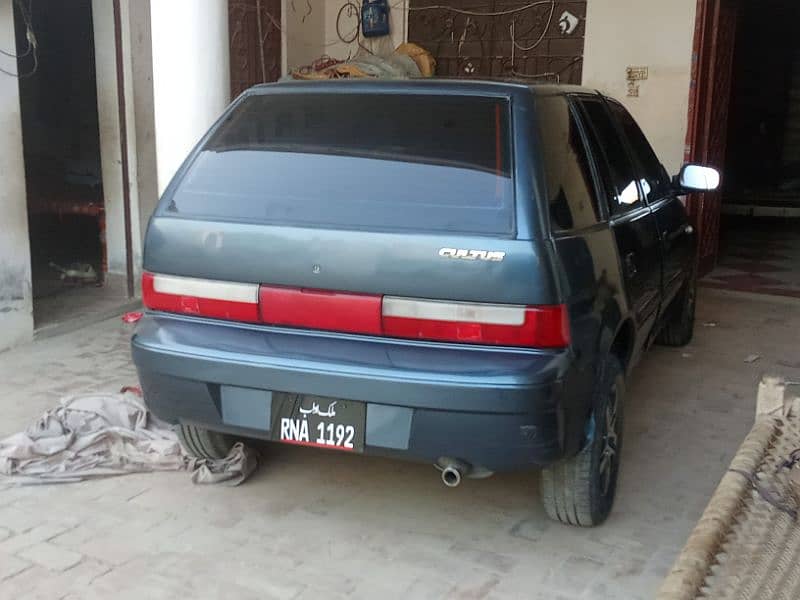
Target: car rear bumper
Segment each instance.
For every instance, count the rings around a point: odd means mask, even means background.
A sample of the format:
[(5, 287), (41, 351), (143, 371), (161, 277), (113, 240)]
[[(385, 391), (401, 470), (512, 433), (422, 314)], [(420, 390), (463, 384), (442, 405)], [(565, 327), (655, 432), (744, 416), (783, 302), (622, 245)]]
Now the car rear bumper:
[(270, 422), (258, 392), (276, 391), (366, 402), (365, 453), (398, 456), (432, 463), (443, 457), (455, 458), (493, 472), (549, 464), (562, 456), (564, 451), (564, 413), (561, 382), (571, 365), (568, 351), (525, 351), (503, 348), (464, 346), (283, 329), (151, 313), (142, 318), (132, 339), (132, 352), (148, 406), (157, 416), (170, 422), (184, 422), (255, 438), (270, 439)]

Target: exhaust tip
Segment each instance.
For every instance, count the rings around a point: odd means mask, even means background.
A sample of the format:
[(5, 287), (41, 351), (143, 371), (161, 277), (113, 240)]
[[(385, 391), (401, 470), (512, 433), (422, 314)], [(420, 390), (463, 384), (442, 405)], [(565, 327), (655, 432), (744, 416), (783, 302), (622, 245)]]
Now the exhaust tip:
[(441, 477), (444, 484), (448, 487), (452, 488), (456, 487), (461, 483), (462, 477), (461, 471), (457, 468), (451, 465), (444, 468), (441, 473)]

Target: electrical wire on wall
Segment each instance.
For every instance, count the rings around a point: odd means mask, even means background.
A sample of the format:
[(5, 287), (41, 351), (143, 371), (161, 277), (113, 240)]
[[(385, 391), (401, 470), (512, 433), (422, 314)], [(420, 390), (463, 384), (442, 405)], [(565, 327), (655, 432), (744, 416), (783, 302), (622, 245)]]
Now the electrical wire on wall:
[[(389, 4), (392, 10), (399, 9), (410, 12), (431, 11), (440, 11), (467, 16), (469, 26), (469, 17), (492, 17), (497, 18), (510, 15), (514, 16), (508, 27), (511, 44), (511, 65), (510, 74), (522, 77), (559, 79), (561, 74), (579, 61), (571, 61), (569, 65), (558, 71), (532, 75), (520, 73), (516, 70), (517, 54), (531, 52), (543, 44), (554, 22), (556, 6), (556, 0), (537, 0), (512, 8), (502, 10), (488, 11), (461, 8), (447, 4), (435, 4), (424, 6), (411, 6), (411, 0), (397, 0)], [(339, 7), (336, 18), (336, 39), (323, 42), (323, 48), (342, 44), (350, 48), (357, 44), (357, 54), (362, 51), (373, 55), (376, 50), (365, 45), (361, 29), (361, 10), (359, 0), (348, 0)], [(534, 10), (539, 7), (549, 7), (541, 32), (528, 46), (519, 42), (522, 36), (518, 35), (517, 16), (526, 11)], [(305, 6), (302, 10), (301, 22), (305, 22), (315, 10), (309, 0), (304, 0)], [(299, 4), (301, 0), (291, 0), (289, 7), (295, 14), (300, 14)], [(467, 27), (461, 36), (462, 45), (466, 39)], [(352, 59), (355, 55), (352, 50), (348, 52), (347, 60)]]
[[(467, 16), (467, 23), (460, 38), (459, 51), (466, 39), (471, 17), (500, 17), (514, 15), (514, 17), (509, 25), (509, 33), (511, 45), (511, 55), (510, 74), (514, 76), (536, 79), (552, 79), (559, 83), (561, 74), (568, 70), (581, 61), (583, 57), (577, 57), (564, 67), (556, 71), (532, 75), (518, 72), (516, 69), (517, 51), (524, 52), (529, 52), (540, 46), (545, 40), (554, 20), (556, 7), (556, 0), (537, 0), (523, 5), (502, 10), (487, 11), (459, 8), (455, 6), (443, 4), (437, 4), (422, 6), (407, 6), (408, 12), (437, 11), (442, 11), (454, 14)], [(516, 28), (517, 22), (516, 15), (543, 6), (550, 6), (546, 21), (540, 34), (532, 44), (526, 46), (519, 43)], [(392, 8), (398, 8), (410, 2), (401, 0), (392, 4)]]
[(26, 28), (26, 39), (27, 45), (25, 50), (21, 53), (13, 53), (0, 49), (0, 54), (7, 57), (17, 60), (19, 66), (19, 61), (29, 56), (32, 56), (33, 64), (30, 70), (24, 73), (16, 73), (0, 68), (0, 72), (9, 76), (21, 78), (26, 78), (32, 76), (37, 72), (39, 63), (38, 44), (34, 31), (32, 21), (32, 0), (29, 0), (27, 6), (20, 0), (13, 0)]
[[(354, 1), (348, 1), (341, 6), (337, 14), (336, 29), (338, 40), (323, 45), (328, 46), (334, 45), (339, 43), (343, 43), (349, 46), (356, 42), (359, 49), (364, 51), (371, 55), (375, 55), (375, 51), (364, 45), (362, 36), (361, 23), (361, 9)], [(342, 33), (342, 21), (343, 15), (350, 19), (355, 18), (356, 22), (352, 30), (348, 33)], [(354, 57), (349, 53), (348, 60)]]
[[(499, 11), (479, 11), (462, 9), (447, 5), (433, 5), (414, 7), (408, 6), (407, 10), (412, 11), (418, 11), (441, 10), (458, 14), (470, 16), (486, 17), (488, 16), (493, 17), (504, 16), (521, 12), (543, 5), (552, 5), (555, 9), (555, 0), (538, 0), (522, 6), (511, 9), (507, 9)], [(402, 6), (402, 1), (396, 3), (391, 7), (396, 8)]]

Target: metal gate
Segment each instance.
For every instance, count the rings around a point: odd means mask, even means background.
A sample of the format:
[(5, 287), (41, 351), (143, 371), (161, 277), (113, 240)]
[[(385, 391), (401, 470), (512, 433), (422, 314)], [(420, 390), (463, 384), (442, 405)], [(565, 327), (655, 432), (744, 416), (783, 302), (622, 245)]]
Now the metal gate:
[(275, 81), (281, 76), (281, 0), (229, 0), (230, 71), (231, 89), (231, 97), (234, 98), (246, 89), (259, 83)]
[(411, 0), (408, 21), (408, 39), (430, 50), (437, 62), (436, 75), (459, 77), (518, 77), (577, 84), (581, 82), (585, 30), (586, 0), (549, 0), (534, 2), (527, 0), (463, 0), (459, 2), (436, 0)]
[[(686, 153), (686, 162), (698, 162), (712, 166), (722, 171), (725, 160), (732, 79), (734, 47), (739, 5), (739, 0), (698, 0), (694, 47)], [(712, 193), (690, 194), (688, 202), (688, 207), (699, 235), (698, 254), (698, 272), (701, 276), (714, 268), (718, 254), (722, 191)]]

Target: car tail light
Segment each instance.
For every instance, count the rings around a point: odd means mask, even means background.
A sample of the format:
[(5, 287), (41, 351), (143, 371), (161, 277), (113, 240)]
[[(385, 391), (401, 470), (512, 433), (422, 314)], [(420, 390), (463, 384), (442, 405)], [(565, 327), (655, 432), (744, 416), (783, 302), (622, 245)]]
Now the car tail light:
[(381, 295), (356, 294), (280, 287), (262, 286), (260, 292), (261, 317), (263, 322), (270, 324), (336, 331), (381, 335)]
[(149, 309), (245, 322), (259, 322), (258, 285), (155, 274), (144, 272), (142, 278), (143, 303)]
[(259, 322), (273, 325), (424, 340), (479, 344), (547, 348), (560, 348), (570, 345), (569, 316), (564, 305), (532, 306), (444, 301), (236, 283), (145, 273), (142, 282), (144, 304), (150, 309), (246, 322)]
[(384, 297), (382, 310), (383, 333), (387, 336), (468, 343), (549, 348), (567, 347), (570, 341), (569, 324), (566, 308), (562, 305), (529, 307), (518, 305), (501, 305), (478, 303), (449, 302), (391, 297)]

